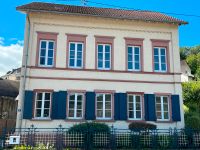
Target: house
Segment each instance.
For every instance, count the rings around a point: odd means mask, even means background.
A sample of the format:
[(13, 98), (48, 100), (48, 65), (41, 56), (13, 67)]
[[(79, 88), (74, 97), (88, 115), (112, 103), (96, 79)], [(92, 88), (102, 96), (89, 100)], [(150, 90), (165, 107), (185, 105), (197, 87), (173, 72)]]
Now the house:
[(130, 122), (139, 121), (148, 122), (156, 124), (158, 128), (184, 128), (184, 116), (182, 106), (183, 105), (181, 83), (181, 68), (180, 68), (178, 27), (183, 24), (187, 24), (187, 22), (156, 12), (131, 10), (133, 11), (106, 8), (86, 7), (65, 5), (49, 3), (34, 2), (17, 7), (18, 10), (26, 14), (26, 22), (25, 43), (23, 55), (22, 75), (18, 110), (17, 127), (30, 127), (32, 124), (37, 127), (49, 127), (54, 128), (61, 124), (64, 127), (69, 127), (78, 123), (87, 121), (104, 122), (117, 128), (127, 128)]
[(194, 75), (191, 74), (191, 70), (186, 61), (184, 60), (182, 60), (181, 63), (181, 74), (182, 72), (181, 77), (181, 82), (188, 82), (194, 79)]
[(21, 72), (21, 68), (16, 68), (18, 69), (12, 69), (12, 71), (8, 71), (5, 75), (1, 76), (2, 79), (4, 79), (16, 81), (20, 81)]
[(2, 133), (2, 129), (7, 128), (9, 128), (10, 129), (15, 127), (16, 125), (17, 107), (17, 102), (15, 98), (16, 98), (19, 92), (19, 82), (8, 80), (4, 80), (0, 78), (0, 137)]

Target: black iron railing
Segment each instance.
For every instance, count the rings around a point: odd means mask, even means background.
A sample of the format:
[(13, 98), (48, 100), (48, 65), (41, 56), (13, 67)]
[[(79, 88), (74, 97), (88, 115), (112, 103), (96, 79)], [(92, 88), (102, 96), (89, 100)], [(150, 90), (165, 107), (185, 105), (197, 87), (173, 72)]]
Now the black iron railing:
[(112, 126), (110, 132), (103, 132), (92, 130), (78, 131), (74, 132), (60, 126), (57, 128), (36, 128), (32, 125), (30, 128), (12, 129), (4, 129), (3, 135), (1, 136), (0, 145), (3, 148), (9, 147), (13, 147), (13, 145), (9, 144), (9, 139), (11, 135), (15, 135), (20, 136), (20, 145), (28, 145), (32, 147), (35, 147), (41, 143), (46, 145), (48, 144), (53, 145), (54, 148), (58, 150), (67, 149), (67, 148), (74, 149), (72, 148), (89, 150), (96, 149), (141, 149), (145, 148), (150, 149), (200, 149), (200, 130), (184, 129), (179, 130), (177, 129), (165, 129), (143, 130), (138, 129), (136, 130), (130, 130), (116, 129)]

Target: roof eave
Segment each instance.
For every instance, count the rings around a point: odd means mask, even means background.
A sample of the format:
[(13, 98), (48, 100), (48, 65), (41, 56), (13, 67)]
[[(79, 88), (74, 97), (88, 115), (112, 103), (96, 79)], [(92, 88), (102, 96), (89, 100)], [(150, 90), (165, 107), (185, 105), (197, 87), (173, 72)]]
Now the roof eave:
[(143, 21), (146, 22), (153, 22), (164, 23), (171, 24), (184, 25), (188, 24), (188, 22), (182, 21), (178, 22), (177, 20), (177, 22), (173, 22), (172, 20), (172, 22), (168, 21), (164, 22), (165, 21), (159, 21), (147, 20), (135, 19), (123, 18), (117, 17), (113, 18), (115, 17), (101, 16), (97, 15), (85, 14), (75, 13), (61, 12), (55, 11), (41, 10), (29, 9), (25, 9), (18, 7), (17, 6), (16, 10), (22, 12), (22, 13), (37, 12), (51, 13), (60, 14), (76, 15), (79, 16), (91, 16), (95, 17), (108, 18), (116, 19), (127, 20)]

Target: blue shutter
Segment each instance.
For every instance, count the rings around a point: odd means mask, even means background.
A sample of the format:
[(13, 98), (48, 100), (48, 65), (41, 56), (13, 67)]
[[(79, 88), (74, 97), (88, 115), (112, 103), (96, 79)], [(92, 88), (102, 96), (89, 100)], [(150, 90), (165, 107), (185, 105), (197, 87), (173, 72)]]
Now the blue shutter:
[(33, 99), (34, 95), (33, 91), (25, 91), (24, 100), (24, 106), (23, 115), (23, 119), (32, 119), (33, 115), (33, 111), (31, 110), (33, 110), (33, 106), (34, 100)]
[(120, 93), (114, 93), (114, 120), (120, 120)]
[(172, 111), (172, 120), (175, 121), (181, 121), (180, 105), (180, 100), (179, 95), (172, 95), (171, 97)]
[(127, 94), (125, 93), (120, 93), (120, 120), (127, 120)]
[(145, 120), (147, 120), (148, 122), (149, 118), (148, 107), (148, 94), (144, 94), (144, 105), (145, 111), (144, 109), (145, 113)]
[(58, 113), (58, 103), (57, 103), (59, 96), (59, 92), (53, 92), (52, 97), (52, 106), (51, 110), (52, 108), (51, 115), (52, 120), (53, 119), (57, 119)]
[(51, 118), (54, 119), (66, 119), (66, 110), (67, 112), (66, 108), (67, 94), (67, 92), (65, 91), (61, 91), (57, 92), (53, 92), (52, 105), (52, 111)]
[(146, 94), (144, 95), (145, 107), (145, 120), (150, 121), (156, 121), (156, 115), (155, 100), (155, 95), (153, 94)]
[(95, 92), (86, 92), (86, 99), (85, 114), (85, 119), (88, 120), (95, 120)]

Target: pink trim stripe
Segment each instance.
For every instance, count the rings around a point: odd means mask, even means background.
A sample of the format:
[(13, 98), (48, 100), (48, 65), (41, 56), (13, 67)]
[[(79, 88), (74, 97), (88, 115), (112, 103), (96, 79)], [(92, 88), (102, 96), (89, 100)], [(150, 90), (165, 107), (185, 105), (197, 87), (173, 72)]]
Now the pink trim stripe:
[(87, 78), (72, 78), (56, 77), (48, 77), (32, 76), (26, 76), (27, 78), (34, 79), (40, 79), (55, 80), (70, 80), (85, 81), (98, 81), (113, 82), (122, 82), (137, 83), (142, 83), (157, 84), (181, 84), (181, 82), (172, 82), (168, 81), (170, 82), (160, 81), (143, 81), (139, 80), (141, 81), (137, 80), (124, 80), (108, 79), (103, 79)]
[(102, 72), (117, 73), (125, 73), (140, 74), (144, 74), (159, 75), (181, 75), (181, 73), (170, 73), (154, 72), (144, 72), (146, 71), (138, 72), (133, 72), (121, 70), (105, 70), (89, 69), (80, 69), (66, 68), (54, 67), (56, 68), (42, 67), (42, 68), (35, 66), (27, 66), (27, 68), (34, 69), (42, 69), (47, 70), (45, 69), (50, 70), (62, 70), (77, 71), (81, 71), (96, 72)]

